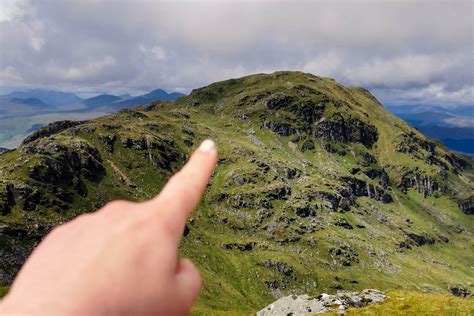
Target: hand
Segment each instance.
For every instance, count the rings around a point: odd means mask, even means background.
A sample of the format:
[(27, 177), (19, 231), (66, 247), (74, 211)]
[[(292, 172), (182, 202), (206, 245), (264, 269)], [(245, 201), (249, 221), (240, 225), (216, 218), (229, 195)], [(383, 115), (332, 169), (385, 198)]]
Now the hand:
[(124, 314), (129, 315), (182, 315), (187, 313), (198, 296), (201, 288), (201, 277), (194, 265), (188, 259), (178, 259), (178, 247), (188, 216), (196, 206), (208, 182), (217, 161), (217, 151), (213, 142), (207, 139), (194, 153), (183, 169), (172, 177), (157, 197), (142, 203), (116, 201), (109, 203), (97, 212), (82, 215), (71, 221), (54, 229), (36, 248), (19, 273), (11, 288), (10, 292), (0, 303), (0, 315), (20, 314), (51, 315), (65, 314), (72, 315)]

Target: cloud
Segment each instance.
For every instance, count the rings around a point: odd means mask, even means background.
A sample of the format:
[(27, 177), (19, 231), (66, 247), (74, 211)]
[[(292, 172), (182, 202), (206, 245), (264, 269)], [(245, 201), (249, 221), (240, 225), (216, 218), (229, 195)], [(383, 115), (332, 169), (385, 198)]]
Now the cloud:
[(78, 1), (61, 1), (1, 0), (0, 8), (0, 86), (44, 87), (66, 89), (75, 91), (142, 92), (159, 87), (169, 90), (187, 91), (214, 81), (260, 72), (280, 70), (300, 70), (331, 77), (346, 84), (363, 86), (372, 90), (383, 102), (398, 103), (421, 102), (474, 104), (472, 89), (474, 85), (473, 32), (472, 12), (474, 5), (471, 1), (337, 1), (205, 1), (88, 0)]
[(58, 79), (58, 81), (67, 80), (73, 82), (81, 82), (93, 79), (101, 75), (106, 71), (106, 69), (116, 64), (115, 58), (111, 56), (106, 56), (102, 60), (90, 62), (80, 66), (76, 66), (63, 68), (55, 66), (52, 66), (46, 69), (46, 74)]

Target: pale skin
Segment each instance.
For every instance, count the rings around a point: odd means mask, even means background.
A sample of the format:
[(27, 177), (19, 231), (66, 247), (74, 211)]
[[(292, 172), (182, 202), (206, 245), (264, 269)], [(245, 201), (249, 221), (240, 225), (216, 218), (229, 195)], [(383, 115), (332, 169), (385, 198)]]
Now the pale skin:
[(190, 260), (179, 258), (178, 249), (187, 218), (198, 203), (207, 185), (217, 161), (217, 149), (212, 141), (207, 140), (195, 151), (186, 165), (170, 179), (158, 196), (146, 202), (136, 203), (125, 201), (114, 201), (95, 212), (82, 215), (50, 232), (34, 251), (18, 274), (9, 293), (0, 303), (0, 315), (187, 315), (199, 294), (202, 284), (200, 274)]

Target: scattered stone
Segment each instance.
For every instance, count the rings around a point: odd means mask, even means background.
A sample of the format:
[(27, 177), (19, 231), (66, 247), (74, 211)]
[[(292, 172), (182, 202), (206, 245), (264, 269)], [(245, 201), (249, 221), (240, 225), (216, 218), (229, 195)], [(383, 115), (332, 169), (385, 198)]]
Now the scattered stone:
[(363, 307), (368, 305), (381, 303), (386, 299), (386, 295), (380, 291), (372, 289), (367, 289), (360, 292), (339, 291), (334, 295), (330, 295), (325, 293), (321, 294), (316, 297), (311, 297), (307, 295), (292, 295), (283, 297), (257, 312), (257, 316), (286, 316), (291, 315), (295, 316), (302, 315), (313, 315), (333, 311), (341, 314), (345, 313), (346, 308), (351, 307)]
[(449, 286), (448, 289), (451, 294), (458, 297), (474, 297), (474, 296), (469, 290), (462, 286), (458, 285), (452, 285), (454, 286)]
[(226, 249), (227, 250), (238, 250), (243, 252), (244, 251), (251, 251), (254, 247), (257, 244), (254, 242), (250, 242), (248, 243), (226, 243), (222, 244), (222, 248)]

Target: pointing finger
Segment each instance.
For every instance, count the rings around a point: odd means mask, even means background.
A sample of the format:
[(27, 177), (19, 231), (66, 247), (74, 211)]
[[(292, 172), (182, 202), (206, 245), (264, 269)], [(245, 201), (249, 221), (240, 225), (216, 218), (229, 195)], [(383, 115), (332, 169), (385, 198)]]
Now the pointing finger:
[(193, 154), (185, 166), (169, 180), (158, 196), (151, 200), (152, 206), (156, 212), (160, 214), (160, 220), (171, 233), (172, 237), (180, 240), (187, 218), (198, 203), (208, 183), (217, 162), (217, 150), (215, 144), (212, 140), (205, 140)]

